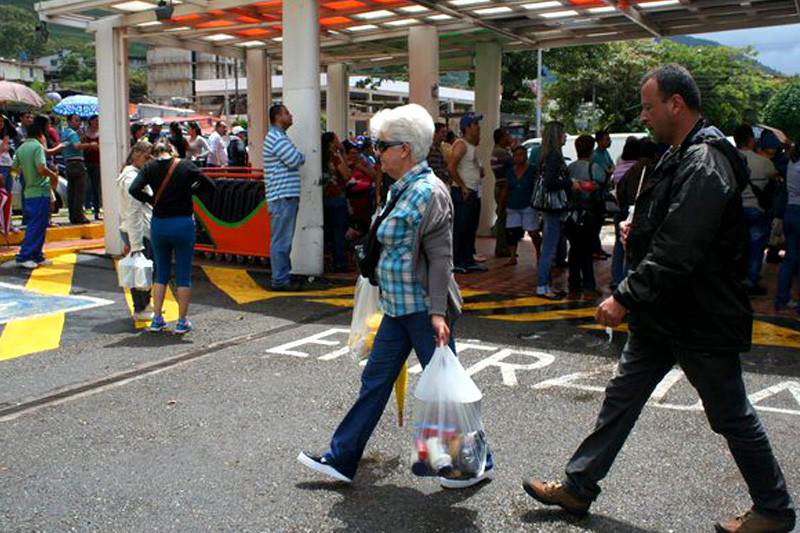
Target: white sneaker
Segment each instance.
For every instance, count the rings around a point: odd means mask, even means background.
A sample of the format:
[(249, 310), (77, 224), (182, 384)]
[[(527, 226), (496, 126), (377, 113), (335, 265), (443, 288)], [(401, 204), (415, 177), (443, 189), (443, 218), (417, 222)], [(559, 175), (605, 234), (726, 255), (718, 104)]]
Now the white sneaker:
[(26, 261), (22, 262), (17, 261), (16, 266), (28, 269), (35, 269), (40, 265), (35, 262), (31, 260)]
[(464, 479), (452, 479), (443, 477), (439, 477), (439, 482), (441, 487), (449, 489), (462, 489), (474, 486), (486, 480), (492, 480), (494, 476), (494, 470), (492, 461), (487, 461), (487, 464), (482, 474), (476, 477)]
[(300, 452), (297, 458), (298, 461), (305, 466), (317, 472), (328, 476), (340, 481), (347, 483), (352, 483), (352, 479), (346, 476), (326, 461), (325, 457), (314, 456), (306, 452)]
[(43, 260), (43, 261), (36, 263), (41, 267), (50, 266), (53, 264), (52, 260), (46, 259)]

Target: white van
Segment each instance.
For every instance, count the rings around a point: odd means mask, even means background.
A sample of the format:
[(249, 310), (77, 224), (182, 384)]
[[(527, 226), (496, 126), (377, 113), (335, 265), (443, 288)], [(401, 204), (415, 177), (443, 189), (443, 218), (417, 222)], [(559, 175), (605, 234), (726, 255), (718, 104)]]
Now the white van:
[[(611, 140), (611, 145), (609, 148), (609, 152), (614, 162), (617, 162), (622, 153), (626, 139), (630, 136), (641, 138), (647, 137), (648, 133), (638, 132), (633, 132), (629, 133), (614, 133), (610, 134)], [(577, 155), (575, 147), (575, 140), (579, 137), (576, 135), (568, 135), (566, 143), (563, 148), (563, 154), (567, 163), (577, 160)], [(533, 147), (541, 146), (541, 138), (535, 138), (526, 140), (522, 144), (528, 151), (529, 156)]]

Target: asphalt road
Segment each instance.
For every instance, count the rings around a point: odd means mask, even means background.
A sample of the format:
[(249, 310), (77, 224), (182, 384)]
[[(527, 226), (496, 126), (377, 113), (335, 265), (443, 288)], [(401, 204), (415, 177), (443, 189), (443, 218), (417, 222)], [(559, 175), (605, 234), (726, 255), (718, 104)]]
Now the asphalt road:
[[(348, 355), (337, 355), (346, 338), (350, 309), (292, 298), (279, 298), (239, 305), (223, 297), (198, 274), (192, 316), (197, 329), (187, 338), (134, 333), (107, 260), (82, 258), (72, 290), (115, 301), (110, 305), (69, 315), (59, 349), (0, 362), (0, 531), (381, 531), (504, 532), (511, 531), (680, 532), (713, 531), (712, 522), (749, 506), (748, 494), (723, 440), (710, 431), (693, 389), (677, 372), (650, 402), (606, 481), (589, 518), (575, 521), (535, 503), (519, 487), (522, 475), (559, 476), (568, 457), (592, 425), (625, 335), (617, 334), (610, 344), (604, 332), (581, 329), (571, 322), (502, 322), (468, 314), (457, 326), (460, 357), (484, 394), (484, 423), (495, 454), (496, 478), (491, 482), (465, 491), (444, 491), (432, 480), (412, 476), (410, 428), (398, 426), (393, 398), (369, 445), (353, 486), (325, 480), (294, 461), (299, 450), (325, 451), (331, 433), (357, 395), (360, 369)], [(800, 499), (800, 351), (789, 349), (763, 349), (745, 356), (746, 381), (796, 500)], [(419, 375), (411, 373), (410, 392)]]

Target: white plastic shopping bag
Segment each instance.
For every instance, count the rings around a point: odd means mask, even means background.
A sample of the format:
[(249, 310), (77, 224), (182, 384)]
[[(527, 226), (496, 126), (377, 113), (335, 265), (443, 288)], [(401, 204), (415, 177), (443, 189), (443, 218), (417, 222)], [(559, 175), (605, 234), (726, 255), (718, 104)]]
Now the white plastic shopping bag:
[(488, 446), (481, 418), (481, 404), (482, 394), (448, 346), (436, 348), (433, 357), (421, 376), (415, 391), (414, 436), (414, 463), (411, 470), (418, 475), (436, 475), (452, 479), (469, 479), (482, 475), (486, 465)]
[(375, 337), (383, 317), (383, 313), (380, 304), (378, 287), (371, 285), (367, 277), (359, 276), (355, 289), (353, 314), (348, 342), (351, 354), (357, 362), (367, 359), (372, 349)]
[(118, 279), (120, 287), (140, 289), (143, 290), (148, 289), (152, 286), (153, 270), (153, 262), (145, 257), (141, 252), (136, 252), (130, 254), (118, 262)]

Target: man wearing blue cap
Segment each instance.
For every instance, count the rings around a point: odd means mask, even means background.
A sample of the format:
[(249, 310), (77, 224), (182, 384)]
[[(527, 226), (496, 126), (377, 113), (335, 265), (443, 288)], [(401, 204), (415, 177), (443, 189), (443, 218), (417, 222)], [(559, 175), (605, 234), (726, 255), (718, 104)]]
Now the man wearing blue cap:
[(481, 207), (479, 190), (483, 174), (483, 170), (477, 155), (477, 146), (480, 141), (480, 121), (484, 116), (470, 112), (461, 117), (460, 124), (462, 137), (456, 140), (453, 146), (448, 168), (451, 179), (451, 191), (454, 207), (454, 226), (453, 237), (454, 259), (454, 272), (460, 273), (473, 272), (483, 272), (487, 270), (485, 266), (477, 264), (474, 258), (475, 252), (475, 240), (480, 218)]

